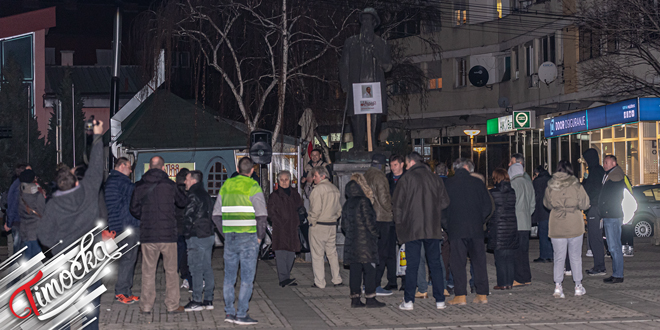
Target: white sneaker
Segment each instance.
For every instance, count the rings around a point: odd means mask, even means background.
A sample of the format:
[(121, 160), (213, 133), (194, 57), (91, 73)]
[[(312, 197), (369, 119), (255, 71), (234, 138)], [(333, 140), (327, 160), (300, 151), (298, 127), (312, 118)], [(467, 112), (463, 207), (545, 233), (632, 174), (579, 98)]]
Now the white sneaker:
[(436, 308), (439, 309), (445, 309), (446, 307), (446, 306), (445, 302), (436, 302)]
[(583, 284), (579, 284), (575, 286), (575, 296), (581, 296), (586, 294), (586, 289), (581, 285)]
[(189, 289), (189, 283), (187, 279), (184, 279), (181, 285), (181, 288)]
[(572, 276), (572, 271), (570, 270), (566, 271), (565, 269), (564, 274), (566, 276)]
[(413, 302), (405, 302), (405, 299), (404, 302), (403, 302), (399, 305), (399, 309), (404, 310), (413, 310)]
[(556, 298), (565, 298), (565, 296), (563, 292), (563, 289), (561, 284), (557, 283), (554, 291), (553, 296)]
[(592, 250), (589, 249), (586, 254), (587, 257), (593, 257), (593, 255)]

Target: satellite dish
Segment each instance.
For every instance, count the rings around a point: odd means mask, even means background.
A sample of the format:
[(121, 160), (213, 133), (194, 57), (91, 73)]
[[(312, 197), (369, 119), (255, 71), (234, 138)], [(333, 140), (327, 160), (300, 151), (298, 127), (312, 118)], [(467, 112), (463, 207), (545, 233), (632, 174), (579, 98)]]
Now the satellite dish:
[(545, 83), (546, 85), (552, 83), (557, 77), (557, 67), (554, 63), (550, 62), (545, 62), (540, 65), (540, 66), (538, 70), (538, 74), (539, 80)]
[(470, 83), (474, 86), (477, 87), (482, 87), (486, 85), (489, 79), (489, 75), (487, 69), (482, 66), (478, 65), (471, 68), (468, 75)]
[(504, 96), (503, 96), (498, 99), (498, 104), (500, 108), (509, 108), (510, 106), (510, 102), (508, 98)]

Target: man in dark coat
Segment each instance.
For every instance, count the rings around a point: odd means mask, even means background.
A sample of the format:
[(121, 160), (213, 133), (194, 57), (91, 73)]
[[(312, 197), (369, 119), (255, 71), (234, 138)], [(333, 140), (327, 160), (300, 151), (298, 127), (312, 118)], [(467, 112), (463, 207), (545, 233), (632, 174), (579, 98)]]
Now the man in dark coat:
[(536, 201), (535, 210), (532, 216), (532, 221), (537, 224), (538, 228), (539, 245), (540, 253), (539, 258), (532, 260), (535, 262), (552, 262), (553, 256), (553, 250), (551, 241), (548, 235), (549, 215), (549, 211), (543, 204), (543, 200), (548, 182), (552, 177), (542, 164), (535, 169), (535, 177), (532, 183), (534, 188)]
[(362, 281), (364, 278), (364, 288), (367, 307), (384, 307), (385, 303), (376, 301), (376, 270), (375, 266), (379, 259), (378, 252), (378, 230), (376, 224), (376, 213), (369, 198), (365, 194), (363, 189), (357, 181), (351, 179), (345, 188), (346, 201), (343, 206), (341, 227), (345, 236), (344, 253), (343, 261), (350, 266), (350, 277), (349, 282), (350, 288), (351, 308), (366, 306), (360, 301)]
[(393, 199), (393, 214), (397, 235), (400, 242), (406, 244), (406, 282), (404, 294), (404, 302), (398, 307), (403, 310), (412, 310), (417, 286), (417, 276), (420, 260), (421, 246), (424, 245), (433, 284), (433, 295), (436, 300), (436, 308), (441, 309), (445, 308), (445, 298), (443, 290), (444, 276), (442, 272), (440, 246), (442, 239), (442, 228), (441, 223), (442, 211), (451, 203), (442, 180), (425, 165), (422, 156), (418, 153), (414, 152), (406, 157), (407, 173), (398, 180)]
[(165, 163), (162, 157), (156, 156), (150, 160), (149, 169), (136, 184), (135, 190), (131, 202), (130, 211), (133, 216), (140, 220), (140, 237), (142, 256), (142, 296), (140, 300), (140, 308), (142, 313), (150, 313), (154, 305), (156, 296), (156, 269), (159, 256), (163, 254), (163, 265), (165, 270), (166, 284), (165, 304), (169, 313), (180, 313), (185, 311), (184, 307), (179, 305), (180, 296), (177, 271), (177, 223), (175, 215), (175, 207), (185, 207), (187, 203), (187, 197), (177, 188), (176, 183), (171, 180), (165, 171)]
[[(390, 166), (390, 172), (385, 175), (389, 183), (390, 195), (393, 196), (396, 185), (399, 179), (405, 172), (405, 158), (400, 155), (392, 155), (389, 160)], [(397, 240), (395, 225), (393, 225), (390, 229), (389, 239), (388, 244), (394, 247), (395, 251), (394, 258), (394, 262), (387, 263), (388, 271), (388, 284), (383, 288), (386, 290), (396, 290), (398, 286), (396, 279), (396, 258), (398, 258)], [(400, 291), (404, 291), (405, 287), (405, 276), (403, 276)], [(390, 267), (394, 270), (394, 275), (389, 272)]]
[[(177, 231), (178, 235), (177, 240), (177, 266), (180, 278), (183, 280), (182, 283), (181, 288), (188, 289), (191, 293), (193, 288), (192, 279), (188, 265), (187, 248), (186, 239), (184, 235), (184, 207), (177, 207), (175, 211), (175, 215), (177, 222)], [(186, 189), (185, 182), (187, 176), (190, 170), (186, 168), (181, 168), (175, 178), (177, 187), (179, 190), (185, 193)]]
[(604, 159), (603, 169), (605, 170), (605, 176), (603, 179), (603, 185), (598, 200), (598, 204), (599, 212), (602, 217), (603, 227), (607, 241), (609, 251), (612, 258), (612, 276), (604, 279), (604, 283), (622, 283), (624, 279), (624, 265), (621, 238), (621, 234), (624, 214), (623, 212), (622, 203), (624, 196), (624, 190), (627, 189), (626, 180), (626, 176), (622, 168), (618, 166), (617, 160), (614, 155), (607, 155)]
[[(129, 235), (122, 243), (128, 244), (129, 248), (133, 246), (140, 240), (139, 228), (140, 224), (138, 220), (130, 214), (130, 203), (135, 186), (129, 177), (132, 172), (132, 167), (130, 161), (124, 157), (118, 158), (114, 168), (110, 173), (105, 185), (105, 200), (108, 213), (108, 229), (119, 234), (128, 229), (132, 230), (133, 234)], [(140, 299), (133, 295), (131, 289), (133, 285), (134, 270), (137, 259), (138, 249), (134, 248), (124, 253), (118, 263), (117, 269), (118, 273), (115, 288), (115, 299), (121, 303), (126, 304), (132, 304)]]
[(599, 198), (603, 184), (603, 179), (605, 175), (605, 170), (600, 164), (598, 152), (595, 148), (590, 148), (583, 153), (583, 157), (588, 166), (588, 174), (583, 180), (582, 184), (590, 199), (591, 207), (587, 212), (587, 230), (589, 247), (592, 252), (594, 263), (593, 268), (585, 270), (587, 274), (593, 276), (602, 276), (606, 275), (606, 268), (604, 258), (605, 255), (601, 225), (601, 218), (598, 206)]
[(186, 312), (206, 310), (213, 310), (213, 292), (215, 285), (212, 264), (212, 252), (215, 241), (214, 226), (212, 219), (213, 202), (204, 185), (202, 171), (195, 170), (188, 172), (185, 182), (187, 192), (188, 203), (184, 211), (183, 223), (188, 255), (188, 262), (193, 281), (193, 292), (192, 299), (185, 307)]
[(447, 193), (452, 201), (447, 210), (448, 219), (447, 230), (451, 247), (450, 256), (455, 287), (455, 298), (448, 304), (457, 305), (466, 305), (467, 286), (466, 265), (468, 254), (474, 269), (474, 279), (477, 295), (473, 303), (487, 303), (487, 295), (489, 294), (483, 226), (492, 209), (491, 198), (484, 184), (481, 180), (470, 175), (474, 170), (474, 164), (468, 159), (460, 158), (453, 163), (455, 175), (447, 180)]
[(298, 230), (300, 223), (299, 209), (303, 207), (303, 201), (297, 190), (290, 187), (291, 179), (291, 173), (288, 171), (281, 171), (278, 175), (278, 188), (269, 196), (267, 208), (269, 217), (273, 227), (272, 248), (275, 253), (280, 287), (291, 286), (296, 286), (295, 278), (290, 278), (290, 273), (294, 263), (296, 254), (301, 248)]

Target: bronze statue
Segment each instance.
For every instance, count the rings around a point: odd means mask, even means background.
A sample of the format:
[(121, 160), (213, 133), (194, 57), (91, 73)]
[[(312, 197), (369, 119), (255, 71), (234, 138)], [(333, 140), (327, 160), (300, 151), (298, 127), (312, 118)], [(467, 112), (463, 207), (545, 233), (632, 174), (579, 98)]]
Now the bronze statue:
[(372, 130), (372, 141), (376, 144), (379, 133), (382, 116), (387, 115), (387, 98), (385, 73), (392, 68), (390, 48), (386, 41), (375, 34), (375, 29), (381, 24), (375, 8), (366, 8), (360, 14), (361, 29), (360, 34), (348, 38), (344, 45), (339, 67), (339, 76), (343, 91), (347, 93), (346, 112), (351, 118), (351, 123), (354, 145), (353, 150), (364, 151), (366, 143), (366, 115), (356, 115), (353, 103), (353, 83), (380, 82), (381, 96), (383, 108), (382, 114), (371, 114)]

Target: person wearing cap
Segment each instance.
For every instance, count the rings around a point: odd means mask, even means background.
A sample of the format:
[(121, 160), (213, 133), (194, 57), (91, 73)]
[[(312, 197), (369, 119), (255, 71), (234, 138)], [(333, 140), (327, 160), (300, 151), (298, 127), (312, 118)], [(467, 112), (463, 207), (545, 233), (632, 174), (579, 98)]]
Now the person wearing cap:
[(32, 169), (27, 169), (21, 173), (19, 177), (20, 183), (20, 194), (18, 212), (21, 220), (20, 233), (23, 245), (27, 247), (24, 256), (28, 260), (37, 255), (42, 250), (37, 239), (37, 232), (39, 220), (43, 215), (46, 201), (44, 192), (37, 182), (35, 173)]
[(392, 216), (392, 206), (388, 180), (384, 173), (385, 164), (387, 160), (385, 156), (381, 154), (374, 154), (372, 157), (371, 167), (365, 172), (364, 177), (369, 186), (373, 192), (373, 206), (376, 213), (376, 224), (379, 235), (378, 242), (378, 254), (379, 258), (376, 273), (376, 295), (383, 296), (391, 295), (392, 291), (381, 288), (381, 282), (386, 266), (388, 270), (388, 283), (396, 283), (396, 263), (395, 254), (396, 246), (394, 241), (390, 239), (391, 234), (394, 228)]

